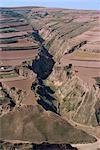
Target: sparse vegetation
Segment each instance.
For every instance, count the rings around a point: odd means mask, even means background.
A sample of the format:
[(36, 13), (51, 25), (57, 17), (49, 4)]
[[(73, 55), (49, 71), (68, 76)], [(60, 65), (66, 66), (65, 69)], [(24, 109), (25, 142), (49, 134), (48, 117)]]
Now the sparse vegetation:
[(28, 50), (37, 49), (38, 48), (38, 44), (37, 46), (31, 46), (23, 47), (25, 46), (21, 47), (9, 47), (11, 46), (7, 47), (2, 47), (2, 51), (13, 51), (24, 50)]
[(32, 85), (31, 89), (38, 95), (39, 99), (37, 100), (38, 104), (40, 104), (45, 110), (49, 110), (54, 112), (57, 113), (57, 106), (55, 105), (56, 103), (55, 102), (56, 100), (54, 96), (52, 95), (55, 93), (49, 86), (45, 86), (45, 85), (42, 80), (39, 79), (37, 84), (35, 81)]
[(95, 113), (96, 113), (96, 116), (97, 120), (99, 126), (100, 124), (100, 108), (98, 108)]
[(100, 88), (100, 77), (95, 77), (96, 85), (98, 85)]
[(9, 39), (0, 39), (0, 44), (8, 44), (17, 43), (19, 41), (15, 38), (9, 38), (11, 39), (7, 38)]
[(17, 32), (17, 30), (12, 28), (7, 28), (5, 29), (0, 29), (0, 33), (8, 33)]
[(66, 110), (67, 112), (74, 111), (75, 107), (75, 104), (70, 102), (71, 101), (66, 101), (65, 106), (66, 104)]
[[(74, 58), (74, 62), (77, 57), (84, 60), (89, 58), (94, 60), (94, 57), (98, 59), (100, 54), (87, 52), (87, 49), (84, 53), (81, 48), (91, 43), (95, 45), (99, 44), (100, 42), (95, 40), (95, 44), (91, 42), (95, 39), (98, 28), (94, 29), (95, 25), (98, 19), (98, 14), (96, 11), (89, 14), (89, 15), (79, 10), (68, 10), (40, 8), (28, 8), (23, 8), (7, 9), (1, 8), (1, 21), (0, 32), (3, 36), (0, 37), (1, 51), (2, 60), (1, 65), (3, 63), (16, 65), (15, 70), (20, 76), (17, 81), (15, 77), (19, 76), (14, 71), (10, 71), (0, 74), (0, 78), (3, 83), (4, 89), (3, 93), (1, 92), (0, 102), (0, 106), (3, 105), (3, 109), (5, 113), (0, 118), (0, 128), (1, 129), (0, 139), (10, 140), (17, 140), (26, 141), (34, 143), (41, 143), (45, 142), (56, 143), (84, 143), (95, 142), (96, 140), (95, 138), (80, 130), (78, 130), (78, 125), (74, 124), (77, 128), (69, 124), (74, 120), (80, 124), (89, 125), (96, 125), (100, 124), (100, 111), (98, 105), (94, 108), (97, 98), (99, 92), (96, 92), (96, 86), (90, 90), (90, 88), (81, 81), (74, 72), (72, 66), (77, 66), (71, 64)], [(95, 77), (96, 84), (100, 85), (100, 77)], [(70, 118), (69, 123), (65, 120), (71, 114)], [(89, 132), (93, 133), (92, 128), (87, 127), (89, 128)], [(20, 66), (20, 62), (24, 60), (24, 61)], [(22, 81), (21, 74), (24, 78)], [(33, 51), (37, 51), (36, 55)], [(67, 58), (70, 62), (66, 62)], [(77, 62), (78, 66), (82, 63), (78, 63)], [(65, 62), (63, 59), (65, 55)], [(90, 35), (92, 30), (92, 36)], [(31, 63), (27, 63), (28, 60)], [(96, 130), (93, 128), (94, 132)]]
[(9, 73), (7, 74), (0, 74), (0, 78), (8, 78), (17, 77), (17, 74), (13, 73)]
[(3, 101), (4, 99), (5, 98), (0, 96), (0, 101)]
[(46, 45), (46, 48), (49, 50), (52, 45), (52, 44), (54, 40), (55, 39), (51, 39)]

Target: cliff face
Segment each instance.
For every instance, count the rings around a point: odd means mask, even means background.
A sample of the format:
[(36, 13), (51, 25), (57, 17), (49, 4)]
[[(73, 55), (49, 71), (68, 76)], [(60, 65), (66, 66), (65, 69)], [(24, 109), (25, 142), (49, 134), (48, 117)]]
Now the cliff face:
[[(60, 67), (55, 66), (53, 71), (52, 73), (47, 80), (47, 82), (46, 83), (54, 87), (56, 92), (55, 93), (57, 101), (59, 101), (59, 111), (62, 116), (65, 115), (65, 116), (71, 112), (72, 112), (72, 119), (77, 122), (82, 124), (89, 125), (97, 126), (99, 122), (98, 121), (96, 114), (96, 112), (98, 109), (100, 105), (99, 103), (100, 101), (100, 91), (99, 87), (95, 86), (90, 88), (77, 76), (76, 76), (74, 72), (71, 78), (68, 78), (67, 71), (68, 70), (66, 70), (59, 66)], [(97, 102), (98, 104), (98, 108), (96, 107)]]
[[(34, 79), (38, 76), (31, 70), (30, 70), (28, 66), (30, 63), (28, 65), (28, 62), (25, 62), (25, 64), (23, 63), (19, 66), (17, 66), (16, 65), (15, 70), (17, 74), (26, 78), (36, 80)], [(32, 63), (32, 62), (31, 61), (31, 63)]]
[[(41, 50), (41, 51), (38, 57), (34, 60), (33, 59), (32, 65), (32, 69), (37, 75), (37, 77), (40, 77), (42, 79), (46, 79), (52, 71), (52, 69), (54, 65), (55, 62), (54, 61), (52, 58), (53, 57), (51, 57), (46, 54)], [(43, 49), (45, 49), (44, 46)]]
[(8, 92), (7, 90), (6, 92), (6, 88), (5, 90), (2, 84), (0, 84), (0, 97), (1, 95), (0, 100), (0, 116), (7, 113), (12, 110), (14, 109), (15, 105), (16, 105), (14, 101)]
[[(79, 49), (81, 51), (86, 51), (99, 53), (99, 49), (98, 46), (99, 42), (99, 38), (94, 35), (98, 35), (99, 30), (98, 19), (99, 21), (99, 16), (98, 12), (94, 13), (95, 12), (88, 12), (86, 13), (81, 11), (67, 10), (61, 10), (53, 12), (53, 10), (48, 10), (48, 16), (47, 16), (43, 18), (44, 22), (40, 24), (39, 31), (40, 35), (44, 38), (46, 46), (49, 50), (52, 55), (53, 55), (55, 60), (58, 61), (62, 58), (64, 54), (69, 53), (75, 51)], [(40, 17), (39, 20), (37, 18), (37, 22), (40, 21), (41, 19)], [(33, 26), (35, 26), (35, 24), (36, 23), (32, 22)]]
[[(8, 50), (14, 50), (16, 51), (23, 50), (27, 52), (26, 54), (27, 56), (29, 50), (32, 50), (30, 54), (31, 58), (29, 59), (30, 63), (26, 66), (21, 65), (16, 67), (16, 71), (20, 77), (23, 77), (18, 81), (10, 81), (2, 84), (8, 93), (14, 100), (14, 105), (12, 109), (8, 109), (7, 113), (0, 116), (0, 136), (0, 140), (12, 140), (27, 141), (31, 143), (37, 143), (40, 145), (34, 144), (29, 145), (21, 144), (17, 145), (19, 149), (24, 149), (23, 146), (24, 146), (28, 149), (48, 149), (47, 144), (42, 147), (41, 143), (50, 143), (49, 148), (60, 150), (61, 145), (52, 145), (52, 143), (58, 144), (61, 143), (85, 143), (94, 142), (97, 140), (83, 131), (73, 126), (65, 120), (63, 118), (67, 117), (78, 123), (82, 124), (95, 126), (100, 123), (100, 103), (100, 89), (96, 86), (90, 88), (87, 84), (86, 84), (77, 76), (73, 70), (72, 61), (65, 63), (62, 58), (63, 58), (77, 51), (81, 53), (83, 57), (83, 51), (90, 51), (89, 55), (90, 57), (90, 53), (94, 52), (99, 56), (97, 45), (99, 41), (94, 34), (98, 32), (98, 26), (96, 26), (98, 19), (98, 12), (90, 12), (70, 10), (55, 9), (37, 8), (29, 8), (29, 10), (20, 10), (23, 8), (18, 8), (18, 9), (10, 11), (5, 10), (4, 13), (10, 15), (14, 17), (18, 15), (25, 19), (24, 23), (8, 24), (2, 28), (11, 27), (9, 28), (16, 27), (20, 28), (19, 32), (13, 34), (9, 33), (8, 35), (4, 33), (2, 44), (2, 50), (7, 52), (11, 54)], [(16, 143), (12, 145), (8, 143), (2, 144), (5, 149), (10, 148), (16, 148)], [(26, 45), (26, 47), (16, 47), (16, 45), (11, 46), (14, 42), (20, 45)], [(3, 43), (4, 42), (11, 44), (9, 49), (8, 45), (4, 46)], [(18, 39), (8, 40), (8, 39), (13, 37)], [(92, 52), (91, 47), (91, 42), (94, 47)], [(33, 58), (33, 51), (37, 51)], [(25, 33), (20, 33), (21, 31), (27, 30)], [(89, 66), (83, 66), (85, 69)], [(7, 106), (9, 105), (9, 101), (7, 101)], [(13, 40), (20, 40), (18, 42)], [(66, 145), (63, 146), (67, 149)], [(78, 62), (78, 65), (82, 64)], [(68, 149), (72, 149), (69, 146)], [(91, 34), (93, 35), (91, 39)], [(17, 14), (14, 12), (18, 12)], [(26, 59), (25, 55), (24, 59)]]
[[(99, 13), (95, 12), (72, 10), (67, 10), (55, 9), (57, 10), (49, 9), (38, 8), (30, 10), (32, 11), (26, 16), (30, 21), (33, 27), (37, 29), (44, 40), (43, 42), (50, 53), (53, 57), (56, 63), (50, 76), (45, 76), (49, 78), (45, 81), (54, 88), (55, 92), (54, 96), (57, 101), (57, 108), (58, 112), (62, 115), (66, 115), (67, 113), (72, 112), (72, 117), (74, 121), (87, 125), (91, 125), (96, 126), (100, 122), (98, 121), (99, 107), (97, 108), (95, 107), (99, 101), (100, 94), (100, 90), (96, 85), (90, 84), (93, 86), (88, 86), (87, 83), (92, 82), (92, 79), (96, 76), (98, 76), (99, 62), (99, 39), (96, 35), (98, 35), (100, 30), (99, 29), (98, 21), (99, 19)], [(66, 70), (65, 66), (70, 63), (74, 65), (74, 73), (70, 71)], [(84, 76), (90, 76), (89, 81), (86, 83), (81, 80), (82, 73)], [(45, 75), (45, 70), (41, 70), (42, 66), (38, 63), (38, 67)], [(85, 75), (84, 72), (88, 72), (88, 70), (84, 70), (88, 68), (93, 71)], [(97, 56), (98, 54), (98, 61), (96, 65), (94, 64)], [(79, 72), (80, 78), (75, 73), (75, 71)], [(95, 71), (96, 71), (96, 74), (90, 75)], [(48, 64), (47, 65), (43, 64), (47, 69)], [(93, 70), (95, 67), (97, 70)], [(82, 59), (84, 61), (81, 63)], [(41, 60), (41, 56), (40, 58), (39, 60)], [(88, 64), (88, 60), (90, 61)]]
[[(97, 110), (95, 106), (99, 100), (100, 92), (99, 88), (97, 86), (91, 87), (93, 86), (90, 87), (79, 78), (75, 73), (76, 72), (71, 72), (64, 67), (64, 66), (68, 65), (69, 62), (63, 62), (67, 59), (69, 58), (66, 57), (64, 61), (62, 57), (68, 56), (66, 55), (72, 54), (77, 51), (82, 52), (81, 55), (86, 55), (86, 57), (82, 58), (82, 60), (87, 59), (94, 60), (94, 56), (99, 52), (98, 48), (99, 40), (95, 35), (97, 35), (99, 31), (98, 21), (99, 17), (99, 13), (97, 12), (82, 11), (68, 10), (64, 10), (56, 9), (58, 10), (38, 8), (32, 9), (30, 13), (27, 16), (27, 17), (33, 27), (39, 31), (38, 34), (40, 34), (43, 39), (42, 42), (53, 57), (56, 62), (55, 66), (53, 67), (54, 64), (50, 56), (48, 60), (47, 53), (44, 57), (44, 53), (42, 50), (42, 56), (40, 52), (40, 54), (37, 60), (33, 61), (33, 71), (35, 71), (38, 75), (40, 77), (43, 79), (48, 77), (47, 82), (49, 86), (53, 86), (55, 92), (54, 96), (57, 101), (57, 103), (56, 108), (61, 115), (64, 115), (70, 112), (72, 112), (72, 117), (74, 121), (84, 124), (88, 125), (92, 125), (94, 126), (98, 125), (98, 121), (96, 113), (98, 109)], [(70, 62), (72, 62), (72, 59), (76, 59), (80, 60), (81, 58), (79, 55), (74, 55), (76, 56), (71, 59), (70, 57)], [(47, 72), (48, 68), (53, 68), (53, 72), (52, 73), (52, 69), (47, 76)], [(84, 63), (83, 62), (82, 67), (87, 67), (89, 66)], [(75, 67), (81, 65), (77, 62), (78, 65), (74, 64)], [(87, 50), (92, 55), (87, 55)], [(93, 65), (89, 65), (90, 69)]]

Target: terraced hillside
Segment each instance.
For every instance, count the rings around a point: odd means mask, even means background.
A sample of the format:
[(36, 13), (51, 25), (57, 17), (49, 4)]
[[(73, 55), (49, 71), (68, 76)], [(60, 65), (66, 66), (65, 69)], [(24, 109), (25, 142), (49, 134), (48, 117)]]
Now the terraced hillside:
[(100, 51), (99, 47), (100, 43), (99, 33), (100, 35), (99, 24), (99, 11), (94, 11), (59, 9), (32, 7), (23, 7), (21, 8), (0, 8), (0, 82), (0, 145), (2, 149), (14, 148), (19, 149), (46, 149), (51, 146), (54, 149), (60, 150), (69, 149), (71, 150), (78, 149), (66, 144), (77, 144), (94, 143), (96, 146), (95, 150), (100, 147), (95, 143), (100, 137), (100, 84), (99, 80), (100, 76)]
[(75, 68), (73, 69), (77, 72), (79, 77), (85, 82), (91, 86), (91, 85), (95, 84), (95, 82), (94, 77), (99, 76), (100, 76), (100, 71), (99, 73), (100, 65), (100, 37), (99, 39), (100, 33), (100, 25), (99, 27), (100, 21), (99, 16), (99, 11), (72, 10), (60, 9), (56, 9), (38, 8), (34, 9), (34, 7), (31, 12), (30, 12), (28, 16), (31, 23), (34, 28), (38, 29), (41, 35), (45, 40), (46, 47), (48, 48), (50, 52), (53, 56), (55, 60), (55, 61), (59, 62), (64, 66), (65, 66), (70, 63), (72, 63)]
[[(1, 12), (0, 29), (0, 60), (1, 60), (3, 65), (15, 65), (20, 63), (24, 60), (29, 60), (33, 58), (37, 55), (39, 47), (38, 42), (37, 42), (32, 38), (32, 34), (33, 30), (32, 28), (24, 17), (24, 13), (23, 15), (15, 11), (9, 10), (10, 9), (6, 10), (7, 9), (3, 10), (1, 8)], [(27, 9), (26, 13), (28, 11)]]

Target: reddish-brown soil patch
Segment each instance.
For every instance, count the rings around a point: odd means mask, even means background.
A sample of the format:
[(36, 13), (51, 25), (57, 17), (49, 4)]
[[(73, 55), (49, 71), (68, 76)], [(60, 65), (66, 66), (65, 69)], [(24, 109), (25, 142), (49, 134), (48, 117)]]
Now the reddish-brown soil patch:
[(30, 50), (26, 51), (27, 50), (23, 51), (9, 51), (11, 52), (7, 51), (0, 51), (0, 60), (2, 61), (2, 65), (10, 65), (15, 66), (20, 64), (24, 61), (26, 60), (30, 60), (34, 59), (37, 55), (38, 54), (38, 50)]
[(24, 98), (22, 103), (24, 104), (31, 105), (36, 103), (36, 99), (34, 94), (31, 90), (31, 86), (33, 81), (33, 79), (20, 79), (20, 78), (19, 76), (19, 80), (15, 80), (17, 79), (11, 81), (7, 81), (3, 82), (3, 85), (4, 83), (7, 88), (16, 87), (16, 88), (24, 91), (25, 93), (26, 91), (26, 95), (25, 98)]
[(98, 60), (99, 61), (91, 60), (86, 60), (88, 61), (84, 60), (80, 60), (76, 59), (76, 60), (67, 59), (63, 58), (61, 61), (61, 64), (65, 66), (69, 64), (73, 64), (74, 70), (79, 77), (86, 83), (91, 86), (94, 84), (95, 84), (95, 79), (93, 78), (98, 77), (100, 76), (100, 61)]

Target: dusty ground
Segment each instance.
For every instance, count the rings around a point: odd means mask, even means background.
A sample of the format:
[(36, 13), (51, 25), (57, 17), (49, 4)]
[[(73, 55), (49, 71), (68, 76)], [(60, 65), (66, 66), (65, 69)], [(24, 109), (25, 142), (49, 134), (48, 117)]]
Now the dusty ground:
[(97, 127), (92, 127), (83, 125), (75, 122), (71, 119), (71, 114), (69, 118), (69, 119), (65, 117), (63, 118), (65, 119), (73, 126), (84, 131), (90, 135), (94, 136), (97, 140), (98, 141), (94, 143), (84, 144), (74, 144), (72, 145), (76, 147), (80, 150), (98, 150), (100, 147), (100, 127), (99, 126)]
[(89, 143), (91, 144), (80, 144), (72, 145), (78, 148), (78, 150), (99, 150), (100, 148), (100, 140), (99, 140), (93, 144)]
[(61, 62), (62, 65), (65, 66), (70, 63), (73, 64), (74, 69), (77, 75), (85, 82), (89, 85), (92, 86), (94, 83), (95, 85), (95, 79), (93, 78), (98, 77), (100, 76), (100, 53), (95, 53), (83, 52), (77, 51), (79, 52), (75, 52), (71, 54), (65, 55), (62, 57)]
[(25, 51), (10, 51), (12, 52), (6, 51), (0, 51), (0, 57), (1, 65), (5, 65), (3, 66), (10, 65), (15, 66), (21, 64), (23, 61), (28, 60), (34, 59), (37, 55), (38, 54), (38, 50), (27, 50), (29, 51), (23, 50)]
[[(81, 47), (80, 52), (74, 52), (73, 54), (67, 55), (63, 55), (63, 56), (60, 62), (61, 62), (62, 66), (66, 66), (67, 64), (72, 63), (74, 67), (75, 73), (85, 82), (90, 86), (92, 86), (95, 82), (94, 77), (100, 76), (100, 49), (98, 48), (100, 44), (100, 38), (99, 40), (100, 30), (98, 25), (97, 27), (98, 13), (99, 12), (90, 12), (84, 11), (66, 10), (56, 9), (54, 10), (50, 8), (51, 9), (43, 8), (33, 8), (31, 13), (29, 14), (28, 14), (30, 19), (32, 19), (32, 25), (37, 28), (42, 30), (41, 33), (43, 33), (45, 40), (49, 41), (49, 37), (51, 41), (51, 38), (56, 39), (55, 34), (60, 38), (65, 40), (66, 45), (68, 44), (67, 41), (69, 38), (69, 50), (73, 45), (77, 45), (78, 42), (86, 40), (87, 42), (88, 43)], [(8, 39), (10, 37), (14, 38), (16, 36), (20, 36), (21, 39), (17, 38), (18, 42), (13, 44), (0, 44), (2, 50), (2, 47), (17, 47), (21, 46), (25, 47), (30, 46), (36, 44), (27, 40), (27, 38), (23, 37), (28, 35), (28, 32), (32, 32), (32, 29), (30, 25), (26, 25), (25, 22), (7, 23), (7, 22), (3, 24), (0, 24), (1, 27), (8, 27), (10, 26), (17, 30), (18, 30), (18, 32), (10, 33), (6, 33), (0, 34), (0, 38), (4, 38)], [(10, 65), (14, 66), (18, 65), (22, 63), (22, 61), (34, 59), (37, 55), (38, 53), (38, 49), (34, 49), (36, 50), (16, 51), (0, 51), (0, 65)], [(0, 82), (3, 82), (8, 88), (15, 87), (22, 90), (27, 92), (27, 94), (24, 100), (23, 99), (23, 104), (27, 105), (31, 105), (36, 102), (35, 96), (33, 92), (31, 90), (32, 80), (23, 78), (24, 77), (14, 77), (16, 78), (4, 79), (0, 79)], [(71, 124), (76, 127), (83, 130), (92, 135), (94, 135), (94, 133), (97, 138), (100, 138), (99, 135), (99, 128), (95, 129), (88, 128), (88, 127), (77, 124), (70, 121)], [(91, 144), (86, 144), (82, 145), (78, 144), (77, 147), (81, 150), (97, 150), (97, 148), (99, 148), (100, 141), (98, 139), (98, 142)], [(53, 45), (53, 49), (55, 48), (57, 53), (57, 51), (61, 51), (63, 48), (61, 50), (60, 47), (64, 44), (57, 41), (56, 41), (54, 47)], [(47, 10), (48, 14), (46, 17), (38, 17), (34, 19), (34, 13), (45, 13)], [(3, 15), (1, 21), (7, 20), (9, 20), (5, 17)], [(95, 24), (97, 26), (93, 28), (92, 28)], [(15, 19), (12, 17), (10, 17), (10, 19)], [(27, 9), (25, 8), (18, 8), (21, 9)], [(66, 47), (63, 49), (66, 50)], [(56, 28), (56, 33), (55, 31)]]
[(26, 95), (24, 99), (23, 100), (22, 104), (28, 105), (32, 105), (36, 103), (36, 99), (34, 94), (31, 90), (31, 86), (33, 81), (33, 79), (27, 79), (23, 77), (20, 76), (16, 78), (6, 79), (0, 79), (0, 81), (2, 81), (5, 86), (10, 89), (12, 87), (16, 87), (16, 88), (21, 90), (27, 93), (26, 94)]

